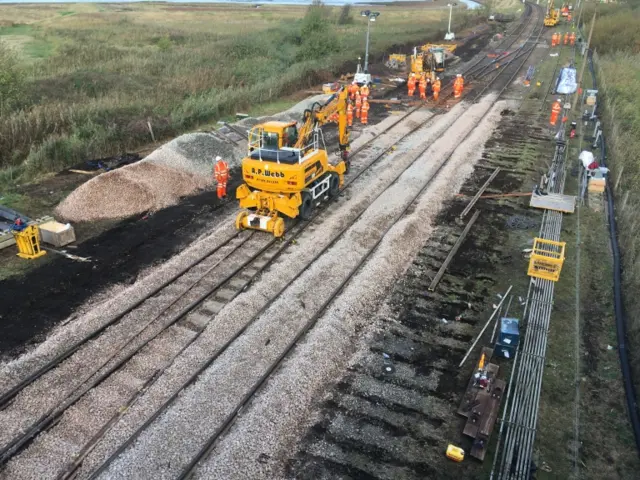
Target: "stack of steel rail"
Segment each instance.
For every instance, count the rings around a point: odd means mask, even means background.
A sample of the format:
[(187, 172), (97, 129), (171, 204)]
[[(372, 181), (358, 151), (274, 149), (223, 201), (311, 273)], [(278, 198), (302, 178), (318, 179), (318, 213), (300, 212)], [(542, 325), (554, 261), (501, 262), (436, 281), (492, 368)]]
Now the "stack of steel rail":
[[(550, 319), (553, 305), (554, 285), (553, 281), (531, 278), (523, 318), (526, 328), (520, 349), (516, 354), (507, 393), (506, 405), (503, 413), (497, 449), (494, 458), (491, 479), (528, 479), (531, 475), (533, 450), (538, 416), (538, 412)], [(567, 149), (564, 141), (558, 141), (555, 152), (551, 170), (551, 177), (555, 176), (555, 184), (549, 189), (553, 193), (562, 193), (564, 189), (565, 175), (565, 162)], [(563, 216), (560, 212), (545, 210), (538, 237), (559, 242)]]

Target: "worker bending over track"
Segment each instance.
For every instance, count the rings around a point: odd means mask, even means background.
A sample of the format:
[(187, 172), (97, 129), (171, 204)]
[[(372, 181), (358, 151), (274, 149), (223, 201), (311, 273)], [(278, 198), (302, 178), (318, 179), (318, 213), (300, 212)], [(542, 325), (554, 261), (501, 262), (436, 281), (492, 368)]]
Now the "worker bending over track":
[(228, 164), (219, 156), (217, 156), (214, 171), (215, 175), (215, 179), (217, 183), (217, 195), (219, 199), (223, 199), (227, 196), (226, 190), (229, 177), (229, 171)]

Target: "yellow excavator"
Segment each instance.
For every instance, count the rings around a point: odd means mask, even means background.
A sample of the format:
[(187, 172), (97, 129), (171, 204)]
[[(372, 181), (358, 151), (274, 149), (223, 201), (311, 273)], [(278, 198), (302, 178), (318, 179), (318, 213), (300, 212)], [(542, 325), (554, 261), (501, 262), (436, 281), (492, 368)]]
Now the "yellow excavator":
[(549, 0), (548, 6), (544, 20), (544, 26), (551, 27), (555, 26), (559, 23), (560, 15), (560, 9), (554, 8), (554, 0)]
[[(254, 126), (250, 131), (248, 145), (248, 154), (242, 161), (241, 167), (244, 183), (236, 191), (236, 197), (243, 209), (236, 218), (236, 228), (241, 229), (254, 229), (273, 233), (275, 237), (283, 237), (285, 229), (284, 220), (279, 214), (292, 218), (310, 219), (316, 204), (327, 197), (337, 197), (344, 182), (344, 175), (348, 170), (349, 133), (347, 126), (347, 112), (348, 90), (343, 86), (324, 103), (314, 103), (310, 109), (305, 110), (302, 125), (298, 130), (296, 121), (290, 122), (271, 121)], [(340, 160), (335, 166), (329, 162), (321, 126), (333, 122), (338, 123)]]

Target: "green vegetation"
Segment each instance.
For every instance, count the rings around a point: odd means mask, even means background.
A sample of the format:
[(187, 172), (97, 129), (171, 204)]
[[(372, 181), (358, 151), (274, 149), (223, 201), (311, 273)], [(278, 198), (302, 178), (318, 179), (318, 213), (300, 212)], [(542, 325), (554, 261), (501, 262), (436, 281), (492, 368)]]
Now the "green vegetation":
[[(623, 274), (628, 330), (631, 345), (640, 345), (640, 298), (635, 294), (640, 288), (640, 242), (637, 233), (640, 208), (640, 114), (640, 19), (640, 1), (634, 0), (623, 4), (598, 6), (598, 15), (591, 44), (597, 52), (595, 56), (599, 91), (599, 111), (604, 120), (608, 151), (608, 165), (612, 170), (609, 180), (615, 183), (620, 179), (616, 192), (619, 238), (623, 254)], [(635, 348), (630, 348), (630, 356), (637, 386), (640, 379), (640, 355)], [(593, 9), (584, 12), (584, 19), (591, 21)], [(584, 26), (585, 33), (589, 25)]]
[[(81, 161), (134, 149), (151, 142), (146, 121), (150, 121), (157, 139), (166, 139), (238, 111), (247, 111), (262, 103), (270, 103), (297, 90), (335, 78), (341, 67), (363, 54), (366, 23), (352, 16), (348, 8), (330, 8), (317, 3), (308, 8), (287, 6), (144, 4), (76, 4), (71, 12), (68, 5), (4, 6), (0, 34), (0, 163), (0, 170), (13, 167), (12, 178), (22, 174), (22, 181)], [(382, 17), (373, 27), (371, 51), (374, 58), (392, 47), (426, 40), (445, 31), (446, 12), (442, 9), (381, 6)], [(455, 16), (457, 30), (477, 17), (477, 13), (461, 13)]]

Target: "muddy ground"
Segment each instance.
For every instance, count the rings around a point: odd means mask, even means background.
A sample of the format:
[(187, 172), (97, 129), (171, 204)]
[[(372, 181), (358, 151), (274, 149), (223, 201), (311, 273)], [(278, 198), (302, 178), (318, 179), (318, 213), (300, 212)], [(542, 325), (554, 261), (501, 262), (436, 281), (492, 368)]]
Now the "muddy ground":
[[(92, 258), (92, 263), (75, 262), (52, 254), (37, 268), (31, 269), (21, 276), (16, 276), (0, 281), (3, 297), (12, 301), (0, 303), (0, 355), (5, 358), (17, 355), (33, 344), (39, 342), (54, 325), (71, 315), (80, 306), (98, 292), (118, 283), (133, 283), (141, 271), (171, 257), (215, 224), (221, 216), (235, 208), (234, 192), (241, 179), (238, 171), (231, 171), (232, 179), (229, 184), (229, 200), (221, 203), (213, 191), (205, 191), (184, 200), (179, 204), (160, 211), (106, 224), (80, 224), (75, 226), (79, 238), (90, 237), (69, 251), (75, 255)], [(85, 175), (63, 172), (37, 185), (22, 188), (26, 195), (51, 196), (51, 202), (59, 201), (60, 192), (69, 192), (88, 179)], [(459, 47), (456, 53), (461, 57), (461, 61), (467, 61), (489, 42), (491, 32), (478, 28), (470, 43)], [(373, 124), (388, 116), (390, 110), (402, 110), (400, 106), (389, 107), (381, 104), (371, 104), (369, 122)], [(381, 92), (384, 99), (404, 94), (404, 87), (388, 88)], [(394, 74), (375, 62), (371, 69), (377, 74)], [(12, 257), (15, 252), (9, 249), (0, 252), (0, 259)], [(328, 141), (336, 137), (329, 126)]]

